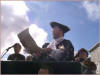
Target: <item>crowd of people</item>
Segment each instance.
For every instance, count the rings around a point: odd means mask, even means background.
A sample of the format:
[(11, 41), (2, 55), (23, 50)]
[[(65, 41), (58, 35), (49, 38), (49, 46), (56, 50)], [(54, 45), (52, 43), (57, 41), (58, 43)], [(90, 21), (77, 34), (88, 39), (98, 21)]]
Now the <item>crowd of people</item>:
[(71, 42), (69, 41), (71, 40), (68, 40), (64, 39), (64, 37), (65, 33), (69, 31), (71, 29), (67, 26), (56, 22), (51, 22), (51, 24), (50, 24), (52, 28), (53, 39), (55, 39), (50, 43), (45, 43), (42, 48), (42, 53), (38, 52), (38, 51), (32, 54), (30, 53), (32, 55), (27, 56), (25, 60), (25, 55), (24, 57), (21, 53), (20, 55), (21, 47), (22, 46), (18, 43), (17, 42), (14, 46), (14, 49), (15, 53), (10, 55), (8, 58), (8, 60), (20, 60), (35, 61), (39, 60), (42, 61), (46, 61), (50, 60), (55, 61), (65, 61), (80, 62), (82, 64), (84, 64), (82, 65), (89, 70), (85, 71), (83, 67), (84, 73), (96, 73), (96, 67), (95, 63), (90, 60), (90, 58), (88, 58), (88, 53), (86, 49), (82, 48), (79, 50), (78, 51), (74, 57), (74, 48)]

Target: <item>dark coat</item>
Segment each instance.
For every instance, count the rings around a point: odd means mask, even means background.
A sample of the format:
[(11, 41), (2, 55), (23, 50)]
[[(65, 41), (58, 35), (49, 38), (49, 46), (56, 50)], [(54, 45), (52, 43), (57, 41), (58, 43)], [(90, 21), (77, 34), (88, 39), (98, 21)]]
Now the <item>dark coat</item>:
[[(57, 51), (53, 53), (52, 56), (53, 58), (58, 60), (59, 61), (69, 61), (74, 60), (74, 48), (72, 44), (69, 40), (64, 39), (64, 40), (60, 42), (60, 43), (56, 45), (56, 48), (59, 50), (55, 50)], [(63, 46), (64, 49), (60, 48)], [(64, 51), (61, 51), (62, 50)], [(53, 57), (53, 55), (54, 55), (54, 56)]]
[[(60, 42), (60, 43), (56, 45), (56, 48), (59, 50), (53, 51), (51, 52), (51, 56), (50, 57), (46, 54), (42, 54), (40, 58), (40, 60), (47, 60), (51, 59), (49, 60), (53, 59), (51, 60), (62, 61), (69, 61), (74, 60), (74, 48), (72, 44), (69, 40), (64, 39), (64, 40)], [(42, 46), (44, 47), (45, 45), (45, 48), (50, 44), (46, 43)], [(64, 47), (64, 51), (63, 52), (60, 48), (62, 45)]]
[[(54, 50), (49, 54), (52, 56), (50, 56), (46, 53), (41, 54), (41, 56), (40, 57), (36, 59), (36, 57), (33, 58), (33, 60), (46, 61), (50, 61), (48, 60), (53, 61), (51, 60), (56, 61), (70, 61), (74, 60), (74, 48), (72, 44), (69, 40), (64, 39), (64, 40), (60, 42), (60, 43), (56, 45), (56, 49), (58, 50)], [(43, 46), (43, 48), (46, 48), (49, 44), (50, 43), (45, 43)], [(64, 50), (62, 51), (63, 50), (59, 48), (62, 46), (64, 47)]]
[(60, 47), (58, 46), (63, 45), (65, 49), (64, 48), (64, 53), (61, 60), (74, 60), (74, 48), (72, 44), (69, 40), (65, 40), (65, 38), (63, 41), (59, 43), (56, 47), (57, 47), (58, 50), (59, 48)]
[(9, 55), (7, 60), (25, 60), (25, 56), (20, 54), (13, 54)]

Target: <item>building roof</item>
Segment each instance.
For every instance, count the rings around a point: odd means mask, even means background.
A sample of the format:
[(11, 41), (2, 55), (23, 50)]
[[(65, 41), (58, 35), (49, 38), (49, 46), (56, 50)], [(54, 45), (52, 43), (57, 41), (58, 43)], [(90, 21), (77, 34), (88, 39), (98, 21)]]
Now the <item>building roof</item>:
[(98, 47), (100, 47), (100, 42), (97, 43), (97, 44), (92, 47), (89, 51), (90, 53), (96, 49)]

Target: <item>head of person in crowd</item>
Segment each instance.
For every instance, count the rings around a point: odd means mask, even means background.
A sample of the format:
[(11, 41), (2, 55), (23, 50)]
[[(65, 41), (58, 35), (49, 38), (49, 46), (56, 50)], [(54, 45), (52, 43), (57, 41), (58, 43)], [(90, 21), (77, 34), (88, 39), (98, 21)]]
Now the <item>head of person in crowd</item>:
[(21, 45), (18, 43), (17, 42), (14, 46), (13, 45), (14, 49), (15, 54), (19, 54), (21, 50)]
[(46, 43), (41, 47), (43, 48), (47, 48), (47, 47), (49, 44), (50, 43)]
[(70, 30), (68, 26), (55, 22), (51, 22), (52, 32), (54, 40), (55, 39), (57, 39), (64, 36), (64, 33), (68, 32)]
[(76, 62), (77, 61), (81, 61), (80, 62), (84, 60), (88, 57), (88, 51), (86, 49), (82, 48), (77, 52), (77, 53), (75, 57)]
[(30, 55), (28, 56), (27, 56), (26, 60), (28, 61), (32, 61), (32, 56)]

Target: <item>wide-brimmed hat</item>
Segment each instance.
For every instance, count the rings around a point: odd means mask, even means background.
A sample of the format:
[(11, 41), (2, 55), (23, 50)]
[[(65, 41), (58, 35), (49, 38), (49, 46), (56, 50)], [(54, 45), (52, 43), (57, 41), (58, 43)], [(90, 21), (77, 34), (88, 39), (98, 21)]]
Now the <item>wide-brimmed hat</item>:
[(70, 29), (68, 26), (61, 24), (57, 22), (51, 22), (50, 24), (52, 28), (55, 26), (57, 26), (62, 29), (64, 33), (68, 32)]

